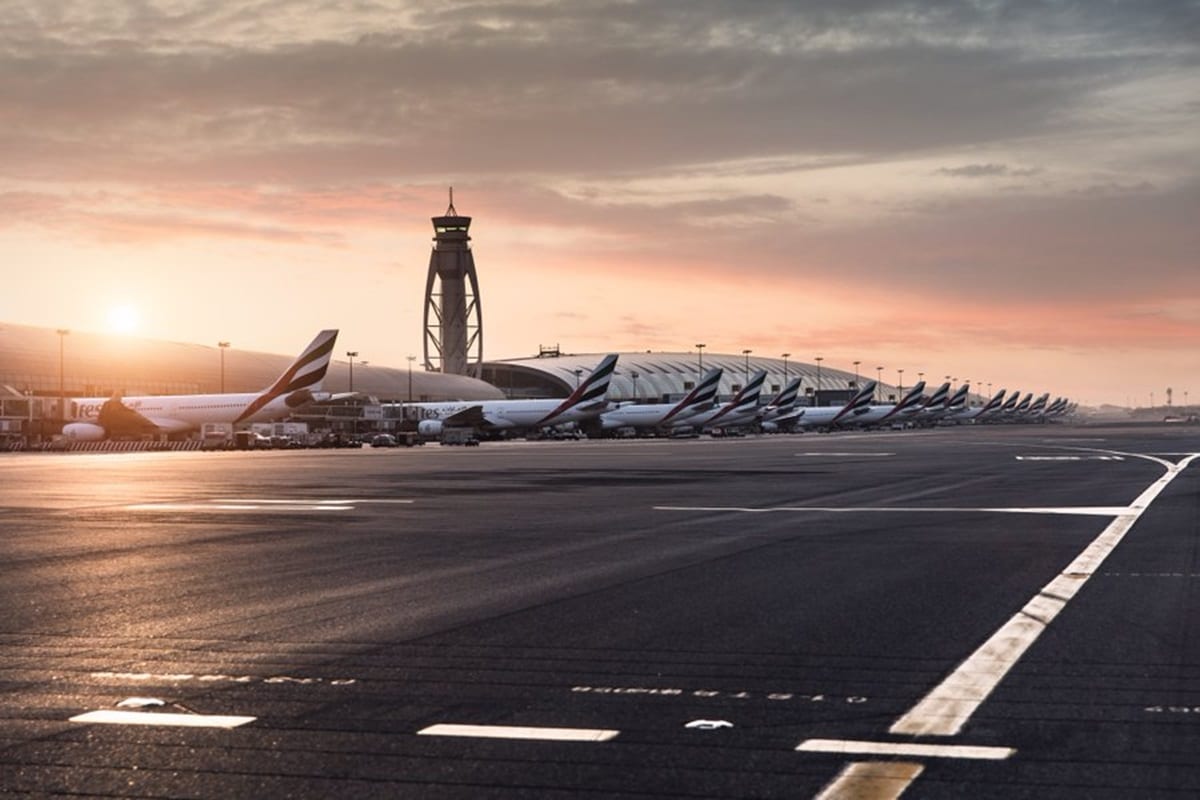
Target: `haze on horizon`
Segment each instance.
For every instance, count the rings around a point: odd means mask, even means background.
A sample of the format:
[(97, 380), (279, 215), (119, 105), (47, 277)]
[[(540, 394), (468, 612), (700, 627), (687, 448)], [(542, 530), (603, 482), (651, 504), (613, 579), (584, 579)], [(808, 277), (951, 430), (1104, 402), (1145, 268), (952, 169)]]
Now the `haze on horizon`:
[(1200, 390), (1200, 236), (1200, 7), (1196, 2), (811, 2), (776, 0), (548, 0), (326, 3), (321, 0), (222, 3), (181, 0), (40, 3), (0, 1), (0, 248), (4, 264), (0, 322), (105, 331), (115, 318), (142, 336), (291, 354), (323, 327), (340, 327), (339, 345), (377, 364), (400, 365), (421, 349), (422, 297), (434, 216), (444, 212), (451, 184), (458, 212), (469, 216), (482, 290), (486, 359), (526, 356), (551, 343), (573, 353), (652, 349), (780, 355), (849, 370), (854, 360), (906, 373), (954, 374), (1012, 389), (1068, 395), (1084, 403), (1148, 404), (1150, 394)]

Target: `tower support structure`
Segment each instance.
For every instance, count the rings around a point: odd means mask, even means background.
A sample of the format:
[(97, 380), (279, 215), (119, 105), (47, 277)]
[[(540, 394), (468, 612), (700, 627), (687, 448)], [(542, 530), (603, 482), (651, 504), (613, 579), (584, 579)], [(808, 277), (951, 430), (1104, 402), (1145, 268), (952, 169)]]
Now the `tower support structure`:
[(468, 233), (472, 218), (459, 215), (454, 206), (451, 188), (449, 207), (443, 216), (431, 218), (435, 233), (426, 284), (424, 312), (424, 365), (426, 370), (451, 374), (479, 374), (482, 361), (482, 319), (478, 280)]

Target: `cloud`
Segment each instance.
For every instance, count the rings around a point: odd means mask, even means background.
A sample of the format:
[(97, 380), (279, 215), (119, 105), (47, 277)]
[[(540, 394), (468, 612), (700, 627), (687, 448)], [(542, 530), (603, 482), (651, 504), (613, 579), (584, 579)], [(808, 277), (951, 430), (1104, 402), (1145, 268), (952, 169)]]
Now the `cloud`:
[(984, 177), (1026, 177), (1039, 174), (1042, 170), (1035, 168), (1014, 169), (1004, 164), (988, 163), (984, 164), (971, 164), (950, 168), (939, 168), (935, 174), (953, 177), (975, 178)]

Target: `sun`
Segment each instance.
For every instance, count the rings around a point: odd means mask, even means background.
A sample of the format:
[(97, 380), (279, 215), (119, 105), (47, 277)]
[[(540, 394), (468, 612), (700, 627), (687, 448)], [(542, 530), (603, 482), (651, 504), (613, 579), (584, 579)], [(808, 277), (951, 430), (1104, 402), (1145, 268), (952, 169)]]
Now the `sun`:
[(112, 307), (108, 313), (108, 326), (113, 332), (127, 334), (132, 333), (137, 330), (140, 322), (140, 315), (135, 307), (127, 305)]

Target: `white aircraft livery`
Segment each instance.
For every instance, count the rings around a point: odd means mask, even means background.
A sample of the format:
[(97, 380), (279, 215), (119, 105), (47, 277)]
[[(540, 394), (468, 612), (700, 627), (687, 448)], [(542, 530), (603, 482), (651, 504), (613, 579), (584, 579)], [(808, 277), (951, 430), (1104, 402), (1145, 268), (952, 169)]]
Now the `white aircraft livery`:
[(259, 392), (194, 395), (143, 396), (123, 398), (117, 392), (109, 398), (77, 398), (69, 400), (69, 416), (73, 421), (65, 425), (62, 432), (66, 438), (78, 441), (99, 441), (113, 436), (177, 434), (199, 429), (204, 423), (227, 423), (238, 424), (276, 419), (285, 416), (294, 409), (314, 401), (327, 371), (338, 330), (323, 330), (271, 386)]
[(618, 354), (609, 354), (603, 358), (586, 379), (566, 398), (436, 402), (405, 404), (405, 408), (416, 408), (421, 418), (418, 423), (418, 432), (423, 436), (440, 436), (446, 428), (469, 428), (483, 433), (507, 430), (521, 430), (548, 427), (571, 422), (580, 423), (596, 417), (607, 408), (607, 392), (618, 361)]
[(711, 409), (714, 403), (723, 369), (719, 367), (710, 370), (683, 399), (673, 405), (669, 403), (624, 405), (603, 413), (600, 419), (602, 429), (610, 431), (625, 428), (645, 429), (668, 428), (680, 422), (686, 423), (689, 418)]

